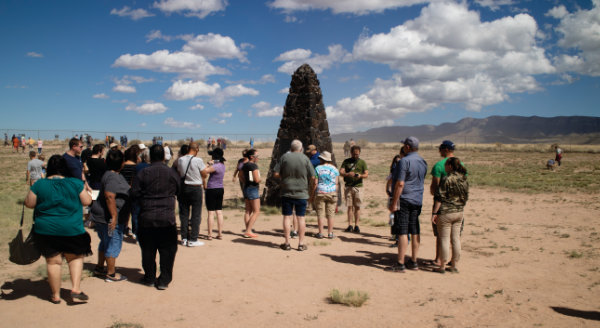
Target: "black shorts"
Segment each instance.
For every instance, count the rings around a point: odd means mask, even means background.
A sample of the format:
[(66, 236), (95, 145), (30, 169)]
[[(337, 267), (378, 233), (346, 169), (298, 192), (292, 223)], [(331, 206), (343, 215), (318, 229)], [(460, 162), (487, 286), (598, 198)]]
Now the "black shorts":
[(34, 233), (33, 238), (35, 245), (45, 258), (53, 257), (59, 254), (68, 253), (76, 255), (81, 255), (85, 256), (92, 255), (91, 244), (91, 239), (89, 234), (85, 232), (86, 233), (74, 236), (61, 236), (45, 235)]
[(401, 199), (400, 202), (400, 210), (394, 213), (398, 221), (398, 234), (403, 235), (411, 234), (412, 235), (420, 235), (420, 229), (419, 216), (421, 212), (422, 205), (414, 205), (408, 202)]
[(214, 189), (206, 189), (205, 194), (205, 201), (207, 210), (210, 211), (222, 210), (223, 199), (224, 193), (224, 189), (222, 188), (216, 188)]

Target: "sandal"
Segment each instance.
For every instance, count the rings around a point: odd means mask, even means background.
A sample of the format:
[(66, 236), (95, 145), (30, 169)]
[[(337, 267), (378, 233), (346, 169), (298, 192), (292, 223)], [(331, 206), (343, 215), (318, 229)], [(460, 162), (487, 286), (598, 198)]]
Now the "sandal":
[(307, 246), (303, 244), (298, 246), (298, 251), (303, 251), (307, 250)]
[(207, 236), (207, 238), (206, 239), (210, 241), (211, 239), (212, 241), (212, 236)]
[[(82, 292), (77, 293), (71, 292), (71, 298), (74, 299), (83, 300), (81, 301), (86, 301), (90, 298), (85, 293), (81, 291)], [(56, 302), (55, 304), (57, 304)]]
[(126, 281), (127, 279), (127, 277), (121, 274), (118, 275), (118, 277), (116, 272), (111, 275), (112, 274), (107, 274), (105, 280), (107, 282), (113, 282)]
[(459, 273), (459, 270), (455, 267), (447, 267), (446, 270), (452, 273)]
[(441, 274), (445, 274), (445, 270), (439, 267), (437, 268), (432, 269), (432, 272), (440, 273)]
[(280, 247), (282, 249), (287, 251), (291, 250), (291, 247), (289, 243), (283, 243), (285, 244), (281, 244)]
[(220, 235), (219, 234), (216, 238), (216, 239), (221, 240), (222, 240), (222, 236)]
[(61, 299), (59, 298), (58, 300), (54, 300), (51, 296), (49, 299), (49, 301), (54, 304), (59, 304), (61, 303)]
[(245, 238), (256, 238), (259, 236), (253, 233), (246, 233), (242, 236)]

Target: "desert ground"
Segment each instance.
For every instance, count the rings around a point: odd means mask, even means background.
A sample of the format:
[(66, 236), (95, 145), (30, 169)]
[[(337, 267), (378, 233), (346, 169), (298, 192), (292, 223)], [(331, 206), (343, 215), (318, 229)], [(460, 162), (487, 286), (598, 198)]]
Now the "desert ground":
[[(384, 187), (390, 161), (399, 148), (399, 144), (365, 146), (361, 156), (369, 164), (370, 176), (365, 182), (365, 200), (360, 234), (346, 233), (346, 209), (342, 205), (335, 219), (335, 239), (316, 239), (316, 216), (313, 211), (307, 215), (307, 252), (283, 251), (278, 247), (283, 241), (281, 215), (272, 208), (264, 208), (255, 226), (258, 239), (246, 239), (242, 237), (243, 215), (239, 186), (231, 180), (234, 164), (240, 156), (241, 148), (227, 148), (226, 202), (223, 240), (205, 240), (205, 246), (195, 248), (179, 247), (174, 267), (174, 279), (167, 290), (162, 291), (136, 283), (142, 276), (139, 246), (132, 239), (126, 238), (116, 269), (130, 279), (124, 282), (108, 283), (91, 275), (96, 259), (95, 255), (85, 258), (82, 288), (91, 298), (87, 303), (72, 302), (69, 297), (70, 284), (65, 266), (61, 305), (48, 302), (50, 291), (45, 279), (45, 263), (43, 259), (25, 267), (9, 263), (7, 242), (17, 233), (22, 201), (27, 190), (24, 180), (27, 155), (12, 153), (8, 147), (0, 148), (1, 187), (0, 200), (0, 327), (321, 327), (325, 326), (356, 327), (600, 327), (600, 231), (594, 223), (600, 216), (600, 198), (598, 180), (600, 169), (600, 153), (596, 151), (566, 151), (562, 167), (552, 172), (545, 169), (545, 161), (553, 156), (547, 149), (498, 146), (458, 148), (455, 154), (467, 165), (471, 182), (470, 199), (465, 210), (465, 225), (462, 240), (463, 251), (458, 274), (437, 274), (424, 264), (419, 270), (402, 273), (387, 272), (382, 269), (395, 261), (397, 252), (391, 245)], [(422, 261), (433, 259), (436, 244), (430, 226), (432, 198), (428, 191), (431, 178), (428, 174), (421, 223), (421, 247), (417, 257)], [(333, 303), (329, 296), (332, 289), (366, 292), (370, 298), (361, 307), (354, 307)], [(271, 152), (267, 145), (262, 145), (260, 165), (262, 176), (266, 178)], [(420, 151), (431, 167), (440, 158), (434, 146)], [(341, 145), (336, 144), (334, 150), (339, 165), (344, 157)], [(65, 145), (45, 150), (46, 155), (65, 152)], [(99, 243), (96, 233), (89, 229), (94, 251)], [(201, 234), (206, 235), (206, 213), (203, 209)], [(30, 224), (31, 210), (26, 210), (26, 222)], [(298, 240), (294, 239), (291, 246), (296, 248)]]

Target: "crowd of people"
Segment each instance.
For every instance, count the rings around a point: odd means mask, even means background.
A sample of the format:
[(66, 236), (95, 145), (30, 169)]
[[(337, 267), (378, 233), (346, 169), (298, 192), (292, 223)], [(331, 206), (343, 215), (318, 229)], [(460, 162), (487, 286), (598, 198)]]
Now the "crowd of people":
[[(142, 284), (164, 290), (171, 284), (174, 261), (178, 246), (197, 247), (204, 245), (200, 232), (203, 203), (208, 211), (206, 240), (219, 239), (223, 239), (223, 212), (225, 165), (224, 150), (217, 147), (208, 152), (209, 159), (206, 163), (199, 155), (200, 145), (194, 142), (182, 145), (172, 165), (168, 166), (172, 156), (167, 144), (156, 143), (150, 147), (140, 144), (124, 147), (118, 144), (97, 144), (84, 150), (81, 138), (71, 138), (68, 150), (62, 155), (53, 155), (46, 164), (31, 150), (26, 182), (31, 186), (24, 205), (35, 209), (35, 241), (46, 259), (52, 303), (60, 303), (60, 264), (63, 257), (68, 261), (71, 275), (73, 299), (87, 300), (88, 296), (80, 290), (83, 257), (91, 254), (91, 239), (84, 227), (84, 222), (98, 234), (97, 260), (93, 273), (108, 282), (119, 282), (129, 279), (117, 271), (116, 261), (120, 254), (124, 237), (129, 236), (140, 245), (143, 272)], [(443, 141), (438, 150), (443, 159), (433, 166), (430, 191), (434, 200), (431, 221), (437, 238), (435, 259), (427, 263), (417, 261), (420, 239), (420, 217), (423, 200), (425, 176), (428, 169), (426, 161), (418, 154), (419, 140), (412, 136), (404, 140), (399, 154), (393, 158), (386, 188), (389, 198), (392, 230), (398, 249), (398, 260), (385, 270), (402, 273), (405, 269), (417, 269), (424, 264), (432, 266), (434, 272), (458, 272), (457, 265), (460, 258), (460, 234), (464, 223), (463, 209), (468, 199), (467, 171), (459, 159), (454, 156), (455, 145), (449, 140)], [(339, 169), (333, 164), (332, 153), (309, 144), (305, 149), (300, 140), (293, 140), (287, 153), (282, 156), (273, 168), (272, 176), (279, 181), (284, 242), (279, 247), (287, 251), (292, 250), (291, 239), (298, 238), (297, 251), (308, 250), (306, 239), (306, 213), (312, 209), (317, 212), (318, 229), (315, 238), (334, 238), (334, 218), (343, 179), (348, 225), (344, 232), (360, 234), (360, 215), (364, 197), (363, 184), (369, 173), (366, 161), (360, 158), (361, 146), (352, 145)], [(258, 164), (259, 150), (251, 148), (243, 151), (233, 174), (233, 181), (238, 181), (245, 201), (243, 238), (259, 238), (258, 234), (253, 228), (260, 214), (260, 200), (259, 187), (262, 181)], [(175, 209), (179, 205), (179, 231), (178, 235)], [(158, 251), (160, 269), (157, 274), (156, 255)], [(405, 260), (410, 239), (411, 255)]]

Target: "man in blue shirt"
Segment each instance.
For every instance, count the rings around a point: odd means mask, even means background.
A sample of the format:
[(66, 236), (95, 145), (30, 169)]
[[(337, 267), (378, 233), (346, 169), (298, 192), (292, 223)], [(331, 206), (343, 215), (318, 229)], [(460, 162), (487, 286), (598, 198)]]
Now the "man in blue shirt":
[[(398, 245), (398, 262), (385, 270), (401, 272), (406, 268), (418, 270), (417, 257), (420, 241), (420, 233), (419, 216), (421, 212), (424, 188), (424, 181), (427, 170), (427, 162), (418, 154), (419, 140), (415, 137), (408, 137), (403, 142), (406, 155), (396, 167), (392, 175), (393, 191), (392, 201), (390, 202), (389, 209), (398, 218), (400, 225), (400, 239)], [(408, 246), (408, 234), (412, 234), (412, 250), (411, 259), (407, 262), (405, 267), (404, 259)], [(400, 200), (399, 209), (398, 206), (398, 200)]]
[(307, 148), (306, 153), (309, 158), (312, 165), (316, 168), (316, 166), (320, 165), (320, 161), (319, 158), (320, 154), (317, 149), (316, 146), (311, 144)]
[(84, 183), (85, 189), (91, 192), (91, 189), (88, 184), (86, 180), (85, 176), (83, 172), (83, 164), (80, 157), (83, 149), (83, 145), (81, 141), (77, 138), (72, 138), (69, 142), (69, 150), (63, 154), (63, 156), (67, 163), (68, 172), (68, 176), (82, 180)]

